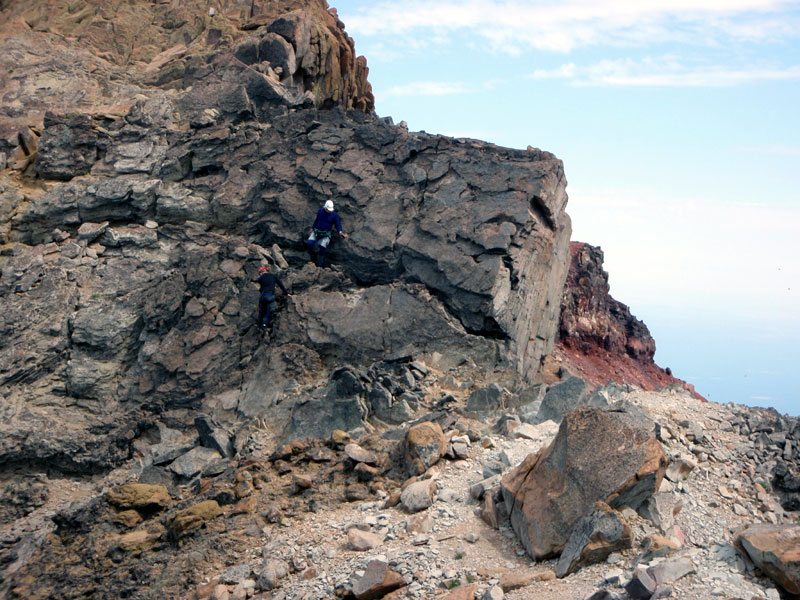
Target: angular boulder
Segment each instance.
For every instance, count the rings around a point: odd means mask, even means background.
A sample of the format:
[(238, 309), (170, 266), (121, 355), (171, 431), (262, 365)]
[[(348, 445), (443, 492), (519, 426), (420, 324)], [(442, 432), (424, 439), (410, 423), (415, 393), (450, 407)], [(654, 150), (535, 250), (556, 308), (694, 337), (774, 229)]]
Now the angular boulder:
[(352, 590), (353, 594), (357, 600), (373, 600), (384, 597), (387, 594), (406, 585), (404, 578), (400, 574), (393, 570), (384, 562), (380, 560), (370, 560), (364, 573), (355, 583)]
[(512, 526), (529, 554), (536, 560), (553, 556), (563, 550), (577, 521), (587, 513), (597, 501), (603, 501), (615, 508), (626, 505), (636, 508), (658, 489), (664, 474), (666, 459), (662, 449), (654, 434), (654, 424), (640, 413), (619, 408), (605, 410), (593, 407), (582, 407), (568, 414), (564, 419), (552, 444), (538, 453), (530, 455), (501, 480), (503, 500), (509, 513)]
[(412, 475), (419, 475), (438, 462), (441, 457), (445, 454), (447, 446), (441, 426), (434, 422), (424, 422), (413, 426), (407, 432), (405, 443), (405, 460), (406, 470)]
[(744, 553), (766, 574), (775, 582), (788, 592), (792, 594), (800, 594), (800, 525), (794, 524), (781, 524), (777, 525), (762, 523), (755, 523), (747, 526), (737, 532), (734, 538), (734, 544)]

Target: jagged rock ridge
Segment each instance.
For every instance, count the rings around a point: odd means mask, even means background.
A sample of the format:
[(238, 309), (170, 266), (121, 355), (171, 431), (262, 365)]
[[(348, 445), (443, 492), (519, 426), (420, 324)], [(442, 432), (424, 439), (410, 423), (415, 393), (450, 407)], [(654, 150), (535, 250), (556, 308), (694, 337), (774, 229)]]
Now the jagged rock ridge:
[(609, 292), (608, 274), (603, 268), (603, 253), (601, 248), (581, 242), (570, 242), (571, 261), (562, 297), (559, 330), (555, 356), (568, 370), (593, 385), (603, 385), (610, 381), (635, 385), (647, 390), (654, 390), (674, 383), (696, 394), (693, 386), (674, 377), (670, 370), (660, 368), (654, 361), (656, 344), (646, 325), (634, 316), (626, 305), (613, 298)]

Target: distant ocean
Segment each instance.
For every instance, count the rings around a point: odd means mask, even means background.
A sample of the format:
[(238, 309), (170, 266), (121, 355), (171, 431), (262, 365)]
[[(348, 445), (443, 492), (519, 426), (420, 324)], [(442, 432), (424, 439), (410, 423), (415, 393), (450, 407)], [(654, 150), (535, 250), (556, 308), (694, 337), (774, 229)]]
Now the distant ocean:
[(663, 368), (670, 367), (675, 376), (695, 385), (697, 391), (708, 399), (720, 403), (733, 402), (752, 406), (773, 407), (780, 412), (794, 416), (800, 415), (800, 323), (773, 322), (767, 319), (726, 318), (711, 314), (687, 314), (651, 308), (640, 310), (636, 316), (645, 322), (656, 341), (656, 363)]

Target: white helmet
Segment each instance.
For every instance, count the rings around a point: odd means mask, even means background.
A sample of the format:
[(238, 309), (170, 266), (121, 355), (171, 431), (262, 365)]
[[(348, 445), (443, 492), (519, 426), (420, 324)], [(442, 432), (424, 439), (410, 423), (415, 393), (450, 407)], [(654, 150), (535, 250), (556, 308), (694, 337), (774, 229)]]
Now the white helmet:
[(329, 211), (333, 211), (334, 209), (334, 204), (332, 200), (329, 200), (325, 202), (324, 206), (325, 210)]

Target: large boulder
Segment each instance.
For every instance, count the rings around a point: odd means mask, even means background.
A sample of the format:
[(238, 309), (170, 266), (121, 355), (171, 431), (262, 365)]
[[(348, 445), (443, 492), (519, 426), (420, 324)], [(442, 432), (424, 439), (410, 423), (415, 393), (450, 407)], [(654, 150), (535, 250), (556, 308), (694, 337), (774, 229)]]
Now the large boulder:
[(562, 422), (556, 437), (549, 447), (529, 456), (501, 480), (503, 498), (514, 530), (530, 555), (537, 560), (561, 553), (577, 521), (586, 514), (597, 501), (605, 502), (614, 508), (627, 505), (636, 508), (659, 488), (666, 466), (666, 458), (655, 436), (653, 422), (637, 412), (628, 412), (623, 409), (605, 410), (593, 407), (582, 407), (568, 414)]
[(800, 594), (800, 532), (800, 525), (794, 524), (781, 524), (777, 525), (762, 523), (755, 523), (747, 526), (737, 532), (734, 538), (735, 545), (753, 561), (758, 567), (762, 571), (790, 594)]

